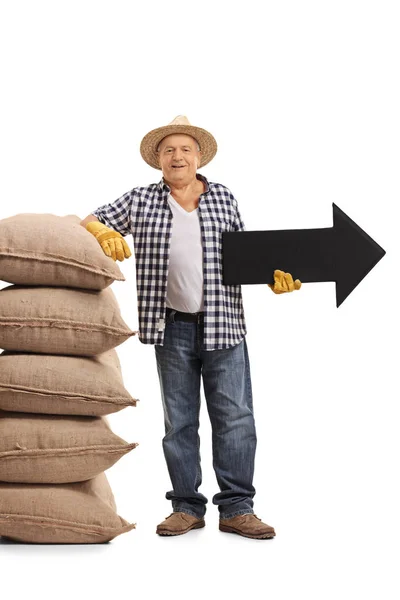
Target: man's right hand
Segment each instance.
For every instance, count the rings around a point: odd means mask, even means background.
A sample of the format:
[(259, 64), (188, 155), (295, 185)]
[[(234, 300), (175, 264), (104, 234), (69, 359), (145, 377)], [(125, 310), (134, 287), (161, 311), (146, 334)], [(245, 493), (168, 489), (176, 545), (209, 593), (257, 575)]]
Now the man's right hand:
[(126, 258), (130, 258), (131, 254), (130, 248), (120, 233), (117, 232), (106, 226), (102, 223), (98, 221), (91, 221), (86, 226), (87, 231), (94, 235), (101, 246), (105, 254), (110, 257), (115, 261), (117, 260), (122, 261)]

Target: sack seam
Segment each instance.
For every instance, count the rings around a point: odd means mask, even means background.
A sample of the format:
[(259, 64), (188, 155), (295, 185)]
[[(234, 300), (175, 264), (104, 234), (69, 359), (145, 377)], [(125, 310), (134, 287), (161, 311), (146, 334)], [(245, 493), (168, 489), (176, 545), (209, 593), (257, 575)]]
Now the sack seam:
[(44, 528), (52, 528), (56, 527), (73, 531), (89, 533), (100, 535), (104, 533), (122, 532), (126, 532), (136, 528), (136, 524), (121, 525), (121, 527), (117, 528), (103, 526), (89, 525), (79, 522), (62, 520), (48, 517), (44, 517), (29, 515), (19, 515), (11, 513), (0, 513), (0, 522), (10, 523), (10, 521), (21, 522), (24, 524), (32, 524)]
[(100, 402), (112, 404), (125, 404), (129, 405), (133, 402), (136, 406), (136, 399), (129, 397), (130, 398), (115, 396), (117, 397), (94, 395), (88, 395), (84, 396), (78, 393), (70, 392), (48, 390), (43, 388), (40, 390), (36, 388), (31, 388), (27, 386), (17, 386), (13, 384), (4, 384), (0, 383), (0, 394), (4, 391), (20, 392), (33, 395), (54, 396), (65, 399), (71, 399), (82, 400), (86, 402)]
[(111, 335), (124, 335), (131, 336), (137, 333), (128, 329), (124, 329), (116, 327), (99, 324), (97, 323), (89, 324), (77, 321), (49, 318), (36, 318), (29, 320), (25, 317), (0, 317), (0, 325), (7, 327), (45, 327), (47, 326), (65, 329), (97, 331), (105, 331)]
[(112, 454), (119, 453), (123, 454), (128, 452), (136, 447), (139, 443), (132, 443), (121, 446), (122, 445), (100, 445), (84, 446), (73, 448), (60, 448), (38, 449), (21, 449), (0, 452), (0, 459), (15, 458), (30, 458), (59, 456), (64, 454), (68, 456), (68, 457), (83, 454)]
[(35, 260), (39, 262), (48, 262), (66, 264), (70, 266), (74, 266), (86, 271), (106, 276), (111, 279), (121, 281), (125, 281), (123, 274), (119, 275), (115, 275), (107, 269), (79, 261), (75, 259), (61, 255), (57, 255), (49, 253), (42, 253), (43, 256), (34, 255), (34, 251), (23, 250), (19, 253), (14, 251), (8, 253), (6, 248), (0, 248), (0, 256), (20, 258), (31, 260)]

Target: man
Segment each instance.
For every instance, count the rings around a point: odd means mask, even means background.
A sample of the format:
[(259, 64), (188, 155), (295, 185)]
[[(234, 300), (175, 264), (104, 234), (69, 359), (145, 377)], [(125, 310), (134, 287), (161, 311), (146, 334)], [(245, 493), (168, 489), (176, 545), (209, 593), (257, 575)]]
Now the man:
[[(204, 129), (190, 125), (186, 117), (178, 116), (169, 125), (152, 130), (142, 140), (140, 149), (143, 159), (154, 168), (162, 170), (163, 177), (159, 183), (133, 189), (111, 204), (102, 205), (81, 222), (97, 239), (108, 256), (122, 261), (132, 255), (123, 237), (132, 232), (134, 240), (138, 299), (139, 335), (140, 342), (154, 344), (164, 413), (165, 431), (163, 449), (173, 489), (165, 494), (172, 503), (173, 512), (158, 526), (156, 532), (161, 535), (179, 535), (204, 526), (207, 498), (197, 491), (202, 481), (198, 433), (201, 376), (212, 428), (213, 465), (220, 490), (212, 499), (219, 509), (219, 530), (262, 540), (275, 536), (274, 528), (261, 521), (253, 512), (255, 489), (252, 485), (256, 444), (249, 359), (245, 336), (246, 330), (240, 285), (222, 285), (222, 231), (243, 231), (245, 227), (238, 209), (238, 203), (227, 187), (210, 181), (196, 172), (216, 155), (217, 147), (214, 137)], [(301, 283), (286, 273), (275, 271), (272, 291), (281, 293), (300, 288)]]

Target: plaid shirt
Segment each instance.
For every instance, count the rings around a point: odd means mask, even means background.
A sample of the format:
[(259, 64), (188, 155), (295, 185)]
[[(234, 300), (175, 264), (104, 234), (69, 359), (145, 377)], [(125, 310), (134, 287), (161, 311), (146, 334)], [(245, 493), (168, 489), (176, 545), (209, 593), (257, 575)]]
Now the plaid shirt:
[[(166, 315), (166, 300), (170, 241), (173, 216), (167, 200), (170, 189), (163, 177), (158, 184), (134, 188), (119, 198), (113, 203), (103, 205), (91, 212), (101, 222), (125, 236), (131, 233), (133, 237), (136, 266), (136, 277), (139, 325), (139, 338), (142, 343), (163, 345), (164, 331), (162, 323)], [(222, 285), (222, 231), (244, 231), (245, 227), (238, 209), (237, 201), (229, 189), (221, 184), (209, 182), (205, 177), (197, 173), (197, 178), (205, 182), (206, 190), (200, 195), (198, 209), (203, 249), (204, 333), (204, 349), (210, 351), (217, 349), (225, 349), (238, 344), (247, 333), (240, 285)]]

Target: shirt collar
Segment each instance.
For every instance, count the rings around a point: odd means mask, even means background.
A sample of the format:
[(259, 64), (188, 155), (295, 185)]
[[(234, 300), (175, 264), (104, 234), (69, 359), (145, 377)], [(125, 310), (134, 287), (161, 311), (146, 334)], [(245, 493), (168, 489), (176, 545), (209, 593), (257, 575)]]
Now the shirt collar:
[[(196, 178), (204, 182), (206, 190), (202, 193), (206, 193), (209, 192), (209, 183), (206, 177), (200, 174), (201, 173), (196, 173)], [(158, 187), (160, 191), (166, 190), (170, 193), (170, 188), (166, 182), (165, 181), (163, 176), (162, 178), (158, 184)]]

